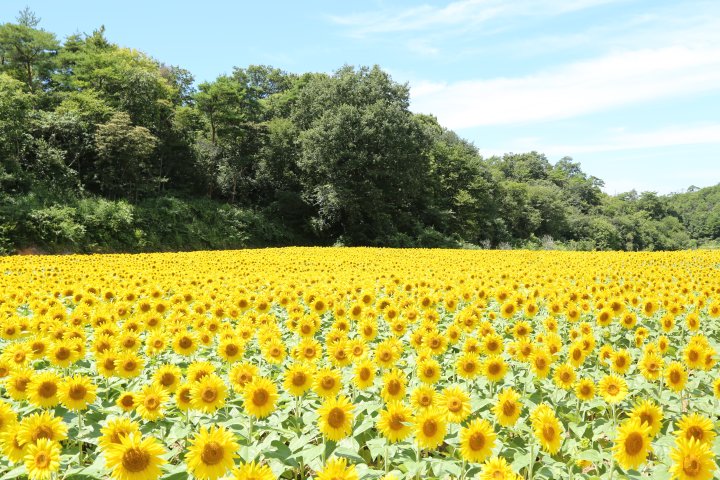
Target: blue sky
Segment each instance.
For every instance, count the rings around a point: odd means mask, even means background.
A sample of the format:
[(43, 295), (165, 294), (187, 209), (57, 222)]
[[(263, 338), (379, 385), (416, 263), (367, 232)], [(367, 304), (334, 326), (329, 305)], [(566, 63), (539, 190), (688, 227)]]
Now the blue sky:
[(351, 1), (307, 0), (303, 2), (162, 1), (1, 0), (0, 21), (11, 21), (26, 4), (42, 18), (41, 26), (63, 37), (74, 32), (89, 32), (103, 24), (111, 41), (144, 51), (166, 63), (179, 65), (192, 71), (198, 81), (210, 80), (238, 65), (269, 64), (294, 72), (331, 71), (343, 65), (380, 65), (398, 81), (410, 83), (413, 111), (436, 114), (441, 123), (474, 142), (484, 156), (506, 152), (541, 151), (552, 161), (567, 155), (582, 163), (583, 170), (606, 181), (606, 192), (615, 193), (635, 188), (665, 193), (720, 183), (720, 2), (716, 0), (561, 0)]

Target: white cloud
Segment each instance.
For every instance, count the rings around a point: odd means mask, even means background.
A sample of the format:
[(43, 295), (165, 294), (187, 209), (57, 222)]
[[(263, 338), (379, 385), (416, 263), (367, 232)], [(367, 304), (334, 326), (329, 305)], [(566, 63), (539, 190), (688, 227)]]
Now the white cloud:
[[(538, 146), (537, 142), (518, 141), (518, 145), (525, 149), (535, 149), (551, 155), (567, 155), (572, 156), (585, 153), (591, 153), (621, 151), (688, 145), (720, 145), (720, 124), (709, 124), (711, 125), (683, 126), (668, 127), (649, 132), (623, 133), (612, 135), (600, 143), (553, 145)], [(720, 152), (718, 159), (720, 162)]]
[(506, 17), (529, 16), (547, 16), (558, 15), (609, 3), (614, 3), (623, 0), (576, 0), (572, 1), (560, 0), (458, 0), (441, 7), (431, 6), (427, 4), (398, 11), (385, 10), (340, 16), (330, 16), (331, 21), (349, 28), (351, 34), (358, 36), (381, 33), (404, 32), (459, 26), (471, 26)]
[(692, 48), (677, 46), (614, 53), (521, 77), (463, 81), (451, 83), (422, 83), (411, 89), (412, 107), (414, 111), (435, 114), (443, 125), (453, 129), (492, 125), (514, 124), (568, 118), (650, 100), (710, 91), (720, 89), (720, 46), (711, 45), (704, 48)]

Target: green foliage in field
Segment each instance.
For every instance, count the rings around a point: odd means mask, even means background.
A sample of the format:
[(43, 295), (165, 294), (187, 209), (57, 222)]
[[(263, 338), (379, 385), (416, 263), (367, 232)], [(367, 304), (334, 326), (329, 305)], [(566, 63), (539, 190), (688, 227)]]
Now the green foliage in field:
[(62, 41), (40, 27), (37, 16), (25, 9), (14, 23), (0, 24), (0, 250), (9, 251), (31, 247), (63, 251), (216, 248), (293, 243), (328, 245), (437, 246), (650, 250), (690, 248), (720, 239), (720, 187), (666, 197), (647, 192), (608, 196), (601, 191), (602, 181), (586, 174), (567, 156), (553, 163), (536, 151), (482, 159), (475, 146), (442, 127), (433, 116), (409, 112), (409, 85), (397, 83), (378, 67), (343, 67), (332, 74), (293, 74), (267, 66), (248, 66), (196, 86), (189, 71), (163, 63), (139, 51), (117, 46), (106, 39), (103, 27), (88, 35), (73, 35)]

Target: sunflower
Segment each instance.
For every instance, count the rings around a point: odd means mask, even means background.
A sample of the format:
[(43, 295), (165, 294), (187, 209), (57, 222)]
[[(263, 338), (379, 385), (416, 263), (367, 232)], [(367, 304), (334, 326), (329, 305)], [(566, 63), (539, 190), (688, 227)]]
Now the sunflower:
[(685, 388), (688, 378), (688, 373), (684, 365), (679, 362), (672, 362), (666, 367), (664, 376), (667, 387), (676, 392), (680, 392)]
[(693, 414), (684, 415), (677, 424), (677, 429), (675, 433), (678, 438), (685, 438), (687, 441), (693, 438), (701, 442), (712, 446), (714, 440), (716, 436), (714, 429), (713, 423), (709, 418), (694, 412)]
[(199, 342), (195, 334), (185, 331), (181, 331), (174, 336), (172, 343), (173, 350), (177, 355), (189, 356), (196, 351), (199, 345)]
[(78, 352), (74, 349), (72, 344), (68, 341), (59, 341), (52, 344), (49, 348), (46, 356), (51, 363), (55, 366), (63, 368), (67, 368), (79, 359)]
[(610, 365), (613, 371), (618, 374), (623, 375), (627, 372), (630, 367), (632, 362), (630, 354), (626, 349), (622, 349), (613, 352), (610, 359)]
[(122, 410), (126, 412), (132, 411), (135, 407), (137, 402), (135, 393), (126, 391), (121, 393), (116, 401), (116, 405)]
[(322, 368), (316, 372), (313, 384), (313, 390), (320, 396), (324, 398), (334, 397), (340, 390), (342, 386), (340, 373), (338, 370), (329, 368)]
[(24, 461), (28, 474), (29, 480), (45, 480), (50, 478), (54, 472), (58, 472), (60, 465), (60, 444), (44, 438), (39, 440), (34, 444), (28, 445), (26, 455)]
[(187, 382), (178, 386), (177, 390), (175, 392), (175, 402), (178, 409), (182, 411), (187, 411), (191, 408), (192, 402), (192, 390), (193, 384)]
[(630, 418), (638, 418), (642, 423), (647, 424), (650, 428), (650, 436), (655, 437), (660, 431), (662, 424), (663, 414), (661, 408), (656, 405), (653, 401), (645, 399), (638, 402), (630, 413)]
[(411, 424), (413, 420), (412, 412), (410, 408), (401, 402), (397, 401), (392, 401), (387, 404), (385, 409), (381, 411), (377, 423), (377, 430), (390, 442), (396, 442), (404, 440), (411, 434), (412, 430)]
[(369, 359), (364, 359), (359, 361), (354, 368), (354, 374), (353, 381), (358, 389), (366, 389), (370, 387), (374, 384), (376, 373), (376, 368), (374, 363)]
[(5, 457), (12, 463), (16, 463), (20, 461), (24, 458), (26, 451), (26, 444), (20, 438), (20, 424), (15, 424), (10, 426), (0, 434), (0, 450)]
[(17, 423), (17, 415), (10, 404), (0, 400), (0, 433), (4, 432), (9, 428)]
[(60, 387), (59, 395), (61, 403), (68, 409), (77, 411), (87, 409), (89, 404), (92, 404), (96, 398), (97, 387), (92, 382), (90, 378), (85, 376), (77, 375), (70, 378), (66, 378), (62, 383)]
[(483, 373), (488, 380), (492, 382), (497, 382), (503, 379), (507, 371), (507, 365), (504, 359), (498, 355), (494, 355), (486, 358), (482, 365)]
[(7, 378), (5, 382), (6, 391), (12, 399), (18, 401), (27, 399), (28, 395), (28, 391), (27, 389), (35, 374), (35, 371), (26, 367), (16, 367)]
[(471, 353), (467, 352), (459, 356), (455, 365), (457, 374), (461, 377), (469, 380), (473, 379), (479, 375), (481, 371), (482, 363), (476, 353)]
[(158, 419), (164, 417), (164, 406), (169, 399), (169, 394), (162, 388), (155, 384), (148, 384), (135, 396), (136, 410), (141, 417), (147, 421), (153, 421)]
[[(563, 431), (562, 426), (557, 418), (552, 411), (540, 411), (533, 419), (534, 434), (543, 449), (552, 455), (557, 453), (561, 447)], [(538, 412), (539, 407), (537, 407), (534, 413)]]
[(99, 374), (104, 377), (109, 378), (115, 376), (117, 373), (119, 364), (118, 361), (118, 356), (114, 351), (108, 350), (96, 356), (95, 365)]
[(598, 387), (601, 395), (608, 404), (615, 404), (620, 402), (627, 396), (628, 392), (627, 384), (624, 379), (612, 374), (604, 377), (600, 380)]
[(461, 456), (465, 461), (481, 463), (489, 457), (494, 447), (496, 439), (496, 434), (492, 426), (487, 420), (477, 418), (464, 427), (460, 429), (460, 450)]
[(295, 362), (284, 371), (283, 389), (294, 396), (299, 397), (305, 394), (312, 386), (312, 367), (308, 364), (300, 362)]
[(575, 370), (568, 362), (557, 367), (554, 372), (553, 379), (554, 383), (560, 388), (567, 390), (571, 389), (576, 379), (576, 375)]
[(44, 410), (43, 412), (30, 414), (22, 419), (19, 425), (19, 432), (18, 437), (22, 444), (33, 444), (40, 439), (47, 439), (56, 442), (66, 440), (68, 427), (60, 417), (56, 417)]
[(352, 415), (353, 406), (347, 397), (341, 396), (337, 398), (329, 398), (325, 400), (317, 412), (319, 416), (318, 420), (320, 432), (328, 439), (334, 441), (338, 441), (346, 437), (351, 433), (352, 429), (353, 413)]
[(530, 357), (530, 365), (536, 377), (542, 379), (548, 376), (552, 362), (552, 356), (547, 349), (543, 347), (539, 347), (534, 349)]
[(275, 405), (277, 401), (278, 397), (277, 389), (274, 383), (270, 379), (263, 377), (255, 377), (245, 388), (242, 394), (244, 408), (247, 413), (257, 418), (264, 418), (270, 415), (275, 409)]
[(249, 383), (258, 375), (259, 371), (258, 367), (252, 364), (245, 362), (238, 363), (229, 371), (229, 377), (234, 390), (239, 393), (242, 393), (246, 385)]
[(708, 444), (699, 441), (695, 439), (690, 439), (680, 438), (676, 444), (676, 448), (672, 450), (670, 454), (673, 464), (670, 469), (673, 479), (686, 480), (709, 480), (714, 477), (714, 472), (717, 466), (715, 462), (714, 455)]
[(429, 385), (420, 385), (411, 392), (410, 396), (411, 404), (415, 409), (422, 410), (436, 407), (438, 406), (437, 393), (433, 387)]
[(639, 363), (639, 368), (642, 375), (647, 379), (653, 381), (659, 379), (663, 372), (664, 360), (658, 353), (652, 352), (647, 352), (642, 357)]
[(165, 448), (153, 437), (147, 437), (143, 439), (139, 433), (131, 433), (119, 437), (120, 443), (109, 445), (105, 452), (106, 466), (111, 472), (111, 476), (117, 480), (155, 480), (161, 476), (161, 466), (167, 462), (162, 456), (166, 453)]
[(201, 480), (214, 480), (222, 476), (234, 466), (234, 459), (238, 457), (236, 453), (240, 445), (235, 441), (234, 434), (223, 426), (214, 426), (209, 429), (204, 427), (194, 436), (190, 443), (186, 457), (186, 463), (190, 471), (197, 478)]
[(419, 412), (415, 417), (414, 427), (416, 440), (419, 448), (434, 449), (443, 443), (447, 428), (445, 417), (445, 413), (441, 410), (437, 408), (432, 408)]
[(120, 444), (121, 437), (129, 435), (133, 433), (140, 433), (140, 427), (138, 423), (126, 417), (115, 417), (107, 420), (106, 425), (100, 429), (101, 435), (98, 440), (98, 444), (101, 450), (106, 450), (111, 444)]
[(471, 411), (470, 398), (469, 394), (464, 390), (458, 386), (450, 386), (443, 390), (438, 400), (438, 406), (442, 409), (447, 411), (447, 421), (453, 423), (461, 423), (469, 416)]
[(430, 384), (436, 383), (440, 379), (442, 368), (438, 361), (432, 358), (427, 358), (418, 363), (417, 370), (418, 377), (422, 382)]
[(497, 401), (493, 408), (493, 412), (499, 424), (503, 426), (508, 427), (515, 425), (522, 411), (522, 405), (520, 402), (520, 393), (509, 387), (503, 390), (499, 393)]
[(232, 480), (276, 480), (276, 477), (268, 465), (258, 464), (254, 462), (240, 464), (242, 465), (232, 470)]
[(503, 457), (494, 457), (485, 461), (482, 466), (479, 477), (479, 480), (515, 480), (520, 477), (513, 471), (511, 467)]
[(233, 336), (234, 337), (226, 338), (219, 343), (217, 351), (219, 356), (227, 363), (233, 363), (239, 361), (243, 357), (244, 353), (242, 342)]
[(718, 379), (715, 379), (712, 386), (714, 395), (716, 398), (720, 398), (720, 378), (716, 378)]
[(186, 375), (189, 382), (193, 383), (199, 381), (206, 376), (214, 374), (216, 369), (215, 365), (207, 361), (195, 361), (190, 364), (187, 368)]
[(334, 457), (327, 461), (327, 463), (317, 473), (316, 480), (359, 480), (359, 477), (354, 465), (347, 465), (347, 459)]
[(395, 400), (401, 400), (405, 396), (406, 386), (406, 379), (405, 374), (401, 371), (396, 369), (392, 369), (383, 375), (383, 387), (381, 391), (381, 397), (387, 402)]
[(613, 449), (614, 458), (624, 470), (635, 469), (645, 461), (648, 455), (652, 451), (651, 444), (651, 428), (648, 424), (643, 423), (637, 418), (631, 418), (622, 423), (619, 428)]
[(30, 403), (39, 407), (46, 408), (52, 407), (58, 404), (60, 400), (58, 393), (60, 389), (61, 377), (53, 371), (42, 371), (35, 373), (27, 387), (27, 392)]
[(170, 364), (164, 364), (159, 367), (157, 371), (153, 375), (153, 383), (168, 391), (166, 392), (172, 393), (176, 390), (182, 378), (182, 371), (178, 366)]
[(139, 376), (142, 372), (144, 367), (144, 360), (135, 353), (133, 352), (126, 352), (119, 355), (116, 361), (117, 365), (117, 375), (123, 378), (131, 378)]
[(224, 405), (227, 394), (227, 388), (223, 380), (215, 374), (203, 376), (199, 381), (192, 383), (191, 394), (191, 403), (193, 408), (208, 413), (212, 413), (216, 411)]
[(377, 345), (374, 354), (374, 360), (380, 367), (385, 368), (389, 368), (393, 366), (397, 360), (399, 356), (395, 348), (388, 341), (384, 341)]

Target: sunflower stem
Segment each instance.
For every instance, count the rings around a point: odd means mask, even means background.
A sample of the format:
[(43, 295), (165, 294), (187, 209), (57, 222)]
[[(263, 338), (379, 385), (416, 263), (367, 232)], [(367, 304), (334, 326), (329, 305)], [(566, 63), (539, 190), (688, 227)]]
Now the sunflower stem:
[(390, 441), (386, 440), (385, 445), (384, 466), (384, 470), (386, 475), (388, 474), (389, 470), (389, 464), (388, 460), (389, 454), (389, 442)]
[(416, 480), (420, 480), (421, 476), (421, 448), (419, 444), (418, 443), (416, 450), (416, 458), (417, 462), (416, 469)]
[[(609, 455), (610, 465), (609, 476), (609, 480), (613, 480), (615, 468), (614, 459), (612, 448), (608, 449)], [(613, 431), (617, 432), (617, 424), (616, 409), (615, 404), (612, 404), (612, 413), (613, 427)]]
[(529, 439), (530, 447), (530, 455), (528, 469), (528, 475), (527, 480), (532, 480), (533, 476), (533, 469), (535, 461), (534, 444), (532, 440), (532, 431), (530, 431), (530, 441)]
[(78, 443), (79, 453), (79, 464), (82, 468), (83, 464), (83, 454), (82, 431), (83, 425), (82, 418), (82, 414), (79, 410), (77, 416), (78, 430), (77, 439)]

